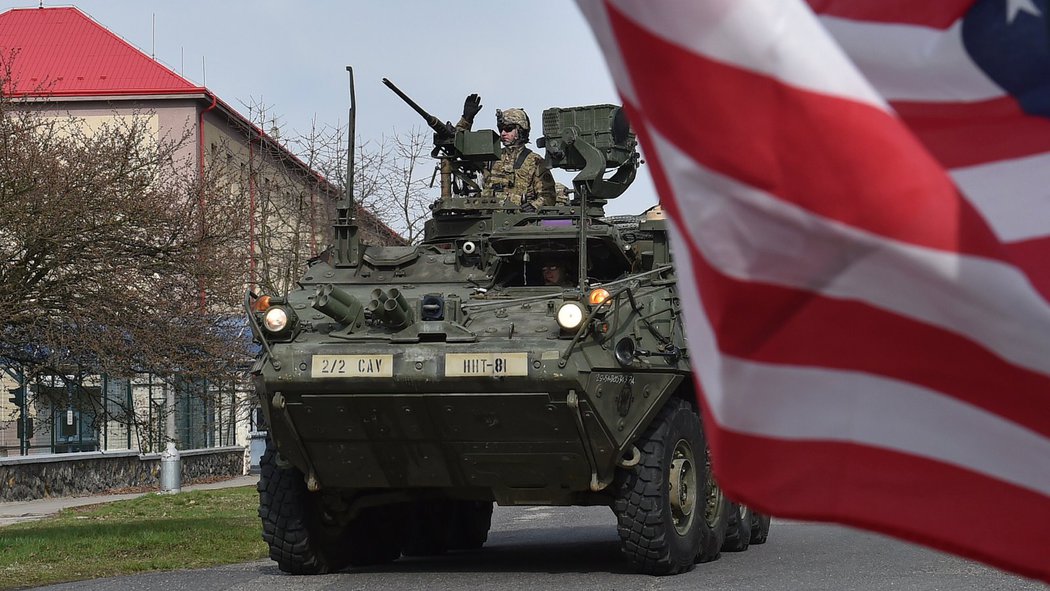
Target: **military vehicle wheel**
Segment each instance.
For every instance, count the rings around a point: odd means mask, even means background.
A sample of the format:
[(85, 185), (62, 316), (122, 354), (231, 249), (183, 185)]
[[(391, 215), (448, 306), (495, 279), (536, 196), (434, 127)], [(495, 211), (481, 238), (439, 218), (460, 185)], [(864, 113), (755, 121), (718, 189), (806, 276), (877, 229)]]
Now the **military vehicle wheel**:
[(704, 484), (708, 481), (704, 456), (705, 442), (698, 415), (688, 403), (682, 400), (671, 399), (636, 444), (641, 451), (641, 460), (635, 467), (620, 470), (613, 509), (617, 517), (622, 550), (635, 568), (644, 574), (663, 575), (676, 574), (690, 570), (709, 536), (707, 523), (704, 517)]
[(752, 512), (751, 544), (763, 544), (767, 541), (770, 527), (771, 516), (761, 514), (757, 512)]
[(732, 503), (725, 495), (715, 480), (711, 467), (709, 450), (705, 449), (705, 464), (707, 481), (703, 489), (705, 493), (704, 514), (704, 519), (706, 526), (701, 551), (697, 556), (697, 562), (708, 562), (718, 558), (726, 537), (731, 515), (733, 511)]
[(307, 491), (302, 473), (294, 467), (282, 468), (277, 465), (276, 450), (272, 442), (267, 440), (266, 450), (260, 461), (260, 478), (257, 488), (260, 498), (259, 514), (263, 527), (263, 539), (269, 546), (271, 559), (275, 561), (282, 571), (293, 574), (322, 574), (339, 570), (350, 564), (349, 556), (335, 552), (343, 549), (342, 539), (345, 533), (341, 527), (323, 525), (320, 521), (316, 505), (317, 499)]
[(738, 503), (732, 503), (729, 518), (729, 522), (724, 543), (722, 545), (721, 550), (728, 552), (739, 552), (744, 551), (749, 547), (751, 539), (752, 511), (746, 505)]
[(491, 524), (493, 505), (492, 501), (453, 501), (456, 505), (454, 522), (451, 531), (450, 550), (476, 550), (482, 548), (487, 539)]

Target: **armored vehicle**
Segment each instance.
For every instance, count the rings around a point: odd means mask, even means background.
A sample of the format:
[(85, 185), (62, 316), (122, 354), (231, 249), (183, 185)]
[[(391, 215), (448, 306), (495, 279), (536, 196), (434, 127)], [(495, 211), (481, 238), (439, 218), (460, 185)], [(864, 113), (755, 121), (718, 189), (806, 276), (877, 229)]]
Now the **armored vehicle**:
[[(339, 205), (333, 249), (310, 265), (295, 290), (285, 294), (246, 294), (245, 307), (262, 352), (252, 370), (259, 401), (269, 422), (269, 440), (261, 463), (260, 514), (271, 556), (285, 572), (307, 574), (483, 546), (487, 538), (493, 505), (607, 505), (615, 512), (624, 555), (639, 572), (654, 574), (681, 573), (725, 550), (740, 550), (765, 540), (769, 520), (727, 500), (713, 480), (691, 374), (666, 226), (658, 209), (639, 216), (605, 218), (603, 206), (629, 188), (640, 161), (635, 138), (621, 109), (611, 104), (549, 109), (543, 113), (541, 146), (551, 167), (576, 172), (569, 203), (530, 211), (481, 194), (477, 174), (500, 154), (499, 138), (493, 130), (463, 131), (433, 118), (389, 83), (433, 127), (442, 190), (420, 245), (390, 247), (361, 244), (353, 217), (352, 187)], [(546, 285), (543, 266), (562, 266), (570, 281)]]

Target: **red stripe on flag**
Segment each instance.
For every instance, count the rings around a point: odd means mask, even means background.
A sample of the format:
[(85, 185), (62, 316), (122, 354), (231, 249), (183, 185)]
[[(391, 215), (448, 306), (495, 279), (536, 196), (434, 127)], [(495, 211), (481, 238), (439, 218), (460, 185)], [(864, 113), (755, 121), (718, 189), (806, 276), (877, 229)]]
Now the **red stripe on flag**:
[(1034, 286), (1046, 299), (1050, 300), (1050, 236), (1009, 243), (1005, 248), (1017, 266), (1024, 269)]
[(810, 7), (818, 14), (854, 20), (860, 20), (894, 24), (902, 24), (917, 25), (946, 30), (965, 14), (976, 0), (938, 0), (934, 2), (926, 2), (911, 0), (806, 0)]
[(642, 108), (653, 126), (676, 147), (706, 167), (821, 215), (883, 236), (918, 245), (1002, 260), (1003, 250), (983, 218), (958, 193), (948, 176), (896, 117), (866, 104), (792, 88), (769, 78), (707, 59), (660, 39), (628, 20), (611, 5), (608, 13)]
[(745, 435), (719, 429), (705, 406), (703, 416), (711, 446), (715, 473), (723, 489), (731, 496), (766, 512), (789, 518), (840, 522), (878, 531), (993, 564), (1027, 576), (1050, 580), (1050, 562), (1046, 553), (1050, 545), (1050, 500), (1046, 496), (958, 467), (901, 453), (854, 444), (824, 441), (789, 441)]
[(947, 168), (957, 168), (1001, 160), (1019, 158), (1039, 153), (1050, 152), (1050, 118), (1025, 114), (1014, 97), (1003, 97), (998, 99), (969, 103), (942, 103), (895, 101), (892, 106), (938, 160)]
[(863, 372), (917, 384), (998, 415), (1050, 438), (1050, 413), (1045, 413), (1050, 377), (1011, 364), (964, 336), (855, 301), (834, 299), (805, 290), (737, 280), (711, 267), (687, 236), (695, 282), (702, 295), (704, 311), (723, 353), (752, 361)]

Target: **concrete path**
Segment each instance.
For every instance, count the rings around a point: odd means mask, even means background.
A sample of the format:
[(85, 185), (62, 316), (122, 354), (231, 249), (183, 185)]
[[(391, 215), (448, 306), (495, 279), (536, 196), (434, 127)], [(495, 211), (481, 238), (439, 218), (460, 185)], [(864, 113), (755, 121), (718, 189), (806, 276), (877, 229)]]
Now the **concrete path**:
[[(136, 498), (153, 493), (147, 492), (134, 493), (70, 497), (61, 497), (41, 499), (30, 501), (0, 503), (0, 527), (14, 523), (42, 518), (57, 513), (63, 509)], [(204, 490), (245, 486), (253, 486), (257, 483), (259, 478), (257, 474), (250, 474), (223, 481), (183, 486), (181, 491)]]

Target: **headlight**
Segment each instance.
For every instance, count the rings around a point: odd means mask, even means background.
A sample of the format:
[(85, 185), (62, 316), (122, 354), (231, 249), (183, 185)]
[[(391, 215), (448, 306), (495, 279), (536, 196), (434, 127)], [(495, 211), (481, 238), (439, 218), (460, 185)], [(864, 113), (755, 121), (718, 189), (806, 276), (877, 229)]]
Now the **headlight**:
[(282, 306), (268, 308), (263, 318), (264, 327), (269, 331), (275, 333), (283, 331), (288, 325), (288, 314)]
[(556, 318), (559, 325), (562, 329), (571, 331), (577, 329), (583, 321), (584, 315), (584, 309), (580, 303), (573, 301), (566, 302), (558, 309)]
[(598, 287), (590, 292), (588, 300), (592, 306), (598, 306), (605, 302), (610, 297), (610, 293), (606, 289)]

